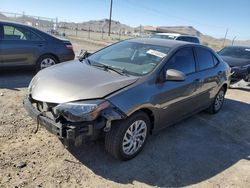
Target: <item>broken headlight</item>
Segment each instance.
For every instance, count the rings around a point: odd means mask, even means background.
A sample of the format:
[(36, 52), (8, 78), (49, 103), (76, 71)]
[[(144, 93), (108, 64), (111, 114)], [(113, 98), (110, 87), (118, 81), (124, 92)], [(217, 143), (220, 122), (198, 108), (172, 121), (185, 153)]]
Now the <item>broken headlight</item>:
[(63, 103), (56, 106), (53, 110), (55, 114), (57, 114), (61, 115), (67, 120), (72, 122), (91, 121), (97, 118), (101, 111), (105, 109), (110, 106), (110, 103), (108, 101), (100, 100), (91, 100), (89, 101), (83, 101), (75, 102)]

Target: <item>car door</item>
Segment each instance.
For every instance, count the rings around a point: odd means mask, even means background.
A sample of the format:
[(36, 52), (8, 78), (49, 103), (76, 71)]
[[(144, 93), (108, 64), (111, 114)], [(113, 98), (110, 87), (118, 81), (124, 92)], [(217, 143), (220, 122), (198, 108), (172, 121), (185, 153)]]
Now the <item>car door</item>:
[(1, 65), (4, 66), (28, 65), (36, 64), (35, 63), (37, 59), (38, 55), (44, 46), (44, 43), (42, 39), (33, 32), (25, 27), (24, 26), (22, 27), (18, 25), (4, 24), (2, 26), (2, 33), (3, 31), (1, 43), (2, 47), (1, 52), (2, 61)]
[(218, 71), (215, 67), (219, 62), (219, 61), (216, 56), (215, 56), (211, 50), (204, 47), (196, 47), (194, 48), (195, 54), (195, 58), (197, 62), (198, 67), (197, 74), (199, 75), (201, 83), (200, 91), (200, 95), (197, 98), (198, 103), (200, 107), (200, 108), (208, 106), (211, 102), (212, 99), (213, 101), (214, 91), (215, 93), (218, 87), (218, 83), (220, 82), (220, 76), (222, 76), (222, 72), (218, 72)]
[(178, 121), (192, 113), (198, 109), (198, 105), (196, 100), (196, 96), (199, 95), (199, 90), (198, 90), (200, 86), (196, 71), (196, 63), (194, 57), (193, 49), (190, 47), (186, 47), (177, 51), (169, 60), (164, 67), (163, 74), (169, 69), (173, 69), (178, 70), (182, 72), (186, 75), (186, 79), (183, 81), (166, 81), (162, 83), (157, 83), (156, 86), (157, 93), (154, 96), (154, 101), (157, 105), (159, 110), (158, 111), (159, 115), (157, 119), (158, 123), (162, 126), (166, 126)]

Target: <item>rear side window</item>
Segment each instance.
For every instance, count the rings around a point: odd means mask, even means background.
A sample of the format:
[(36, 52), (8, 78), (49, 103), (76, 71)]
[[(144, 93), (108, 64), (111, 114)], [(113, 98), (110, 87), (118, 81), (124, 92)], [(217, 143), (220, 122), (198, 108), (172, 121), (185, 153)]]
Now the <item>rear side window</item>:
[(195, 43), (199, 43), (199, 42), (198, 38), (194, 37), (187, 37), (181, 36), (176, 39), (177, 40), (189, 42)]
[(195, 48), (197, 63), (198, 61), (199, 70), (203, 70), (208, 69), (214, 67), (214, 58), (212, 54), (209, 50), (202, 48)]
[(195, 71), (195, 62), (193, 54), (193, 52), (192, 48), (183, 48), (185, 49), (181, 49), (175, 54), (173, 56), (166, 64), (165, 70), (170, 69), (174, 69), (183, 72), (184, 74), (188, 74), (196, 72)]
[(11, 26), (7, 25), (4, 25), (3, 28), (3, 39), (6, 40), (28, 40), (37, 41), (42, 40), (39, 36), (32, 32), (24, 28), (20, 27)]

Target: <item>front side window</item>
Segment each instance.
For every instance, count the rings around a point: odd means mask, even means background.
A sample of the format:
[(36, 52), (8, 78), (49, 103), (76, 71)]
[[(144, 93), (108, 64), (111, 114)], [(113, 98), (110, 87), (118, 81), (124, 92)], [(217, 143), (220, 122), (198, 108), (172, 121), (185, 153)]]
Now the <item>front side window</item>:
[(191, 42), (189, 38), (187, 37), (179, 37), (175, 39), (177, 40), (189, 42)]
[(197, 48), (195, 49), (196, 53), (196, 56), (199, 67), (199, 70), (203, 70), (208, 69), (214, 67), (214, 60), (212, 54), (209, 50), (202, 48)]
[(96, 64), (101, 64), (109, 66), (120, 69), (126, 70), (126, 71), (139, 76), (147, 74), (153, 70), (162, 60), (169, 52), (170, 48), (161, 46), (154, 45), (135, 42), (128, 41), (124, 41), (119, 43), (112, 45), (93, 54), (87, 59), (92, 63)]
[(185, 49), (181, 49), (175, 54), (173, 56), (166, 64), (166, 70), (169, 69), (174, 69), (183, 72), (184, 74), (188, 74), (196, 72), (195, 71), (195, 62), (193, 54), (193, 52), (192, 48), (183, 48)]
[(41, 40), (41, 38), (32, 32), (24, 28), (20, 27), (17, 27), (5, 25), (3, 27), (3, 39), (6, 40)]

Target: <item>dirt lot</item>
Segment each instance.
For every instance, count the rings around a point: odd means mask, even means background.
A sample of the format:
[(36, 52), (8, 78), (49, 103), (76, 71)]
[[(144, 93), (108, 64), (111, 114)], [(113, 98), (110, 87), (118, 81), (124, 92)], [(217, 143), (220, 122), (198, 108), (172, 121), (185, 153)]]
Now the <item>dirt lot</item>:
[[(35, 135), (33, 132), (37, 124), (29, 118), (22, 106), (22, 99), (26, 93), (28, 84), (35, 72), (25, 70), (16, 71), (0, 71), (0, 78), (0, 187), (115, 187), (120, 186), (127, 187), (144, 187), (148, 186), (171, 187), (191, 186), (196, 187), (250, 187), (250, 87), (228, 90), (224, 107), (220, 113), (213, 115), (202, 112), (174, 126), (168, 128), (164, 131), (151, 136), (143, 152), (133, 160), (126, 162), (118, 162), (105, 152), (103, 142), (99, 141), (82, 146), (78, 151), (69, 152), (56, 137), (42, 128)], [(75, 44), (77, 49), (84, 48), (98, 49), (103, 45), (93, 46), (82, 41)]]

